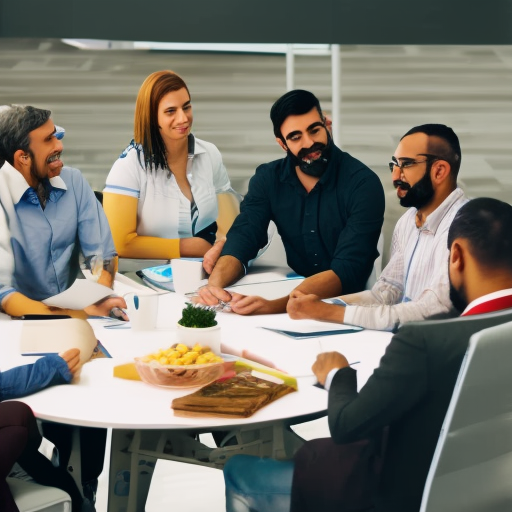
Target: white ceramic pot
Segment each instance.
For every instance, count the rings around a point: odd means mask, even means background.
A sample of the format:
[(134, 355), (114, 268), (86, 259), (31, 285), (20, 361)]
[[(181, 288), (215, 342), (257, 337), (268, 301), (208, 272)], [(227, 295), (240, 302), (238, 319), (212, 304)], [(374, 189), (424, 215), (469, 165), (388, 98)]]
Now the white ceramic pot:
[(176, 339), (178, 343), (182, 343), (192, 348), (195, 344), (199, 344), (203, 346), (208, 346), (214, 353), (219, 354), (221, 353), (221, 336), (220, 325), (206, 328), (199, 328), (185, 327), (177, 323)]

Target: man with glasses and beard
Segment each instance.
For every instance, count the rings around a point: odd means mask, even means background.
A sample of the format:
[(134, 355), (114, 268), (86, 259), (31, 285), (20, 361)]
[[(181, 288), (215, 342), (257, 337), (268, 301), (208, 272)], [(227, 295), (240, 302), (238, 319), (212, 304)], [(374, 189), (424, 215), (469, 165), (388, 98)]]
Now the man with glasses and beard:
[(393, 235), (390, 260), (372, 290), (343, 296), (327, 304), (319, 296), (305, 293), (298, 289), (292, 292), (287, 307), (290, 317), (295, 319), (306, 318), (357, 325), (367, 328), (383, 330), (394, 330), (403, 323), (433, 317), (449, 316), (454, 314), (449, 295), (449, 282), (445, 263), (448, 253), (446, 242), (450, 225), (456, 213), (467, 200), (463, 192), (457, 185), (457, 177), (461, 161), (461, 152), (458, 138), (451, 128), (441, 124), (427, 124), (412, 128), (402, 137), (389, 165), (394, 186), (401, 205), (410, 209), (397, 221)]
[(274, 221), (283, 241), (288, 264), (297, 274), (307, 277), (297, 289), (305, 293), (326, 297), (363, 290), (378, 253), (376, 248), (383, 221), (384, 197), (382, 185), (375, 173), (362, 163), (334, 145), (318, 100), (310, 91), (293, 90), (280, 97), (272, 106), (270, 114), (277, 142), (287, 154), (285, 158), (259, 166), (251, 180), (239, 214), (227, 235), (227, 240), (218, 259), (215, 246), (205, 256), (204, 268), (211, 274), (207, 285), (199, 290), (200, 301), (211, 306), (227, 303), (233, 312), (240, 314), (263, 314), (285, 312), (288, 296), (273, 300), (227, 292), (223, 288), (242, 277), (247, 269), (248, 264), (267, 243), (267, 230), (270, 220)]

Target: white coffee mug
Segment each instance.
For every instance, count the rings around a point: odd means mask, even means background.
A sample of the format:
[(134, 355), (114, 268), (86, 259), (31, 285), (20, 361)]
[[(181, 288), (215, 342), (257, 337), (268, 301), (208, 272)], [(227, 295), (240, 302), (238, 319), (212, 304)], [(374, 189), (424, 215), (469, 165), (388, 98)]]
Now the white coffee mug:
[(184, 294), (196, 291), (199, 286), (201, 286), (203, 280), (206, 276), (201, 260), (183, 259), (176, 258), (171, 260), (171, 267), (175, 292), (184, 295)]
[(124, 296), (127, 306), (128, 312), (127, 310), (131, 328), (138, 331), (146, 331), (155, 329), (158, 315), (158, 294), (146, 294), (138, 292), (132, 292), (125, 295)]

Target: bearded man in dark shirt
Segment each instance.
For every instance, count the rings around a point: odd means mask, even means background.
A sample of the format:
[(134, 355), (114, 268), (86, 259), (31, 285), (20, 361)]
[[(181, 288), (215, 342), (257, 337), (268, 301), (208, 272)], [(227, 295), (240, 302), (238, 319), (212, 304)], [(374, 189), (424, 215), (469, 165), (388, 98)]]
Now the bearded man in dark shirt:
[(378, 177), (367, 166), (334, 145), (318, 100), (310, 91), (293, 90), (280, 97), (272, 107), (270, 114), (277, 142), (286, 153), (287, 157), (259, 166), (252, 178), (239, 215), (229, 231), (224, 245), (215, 246), (205, 256), (204, 268), (211, 274), (207, 285), (199, 290), (200, 301), (210, 306), (228, 302), (232, 311), (239, 314), (264, 314), (285, 312), (288, 296), (273, 300), (231, 293), (223, 289), (242, 277), (247, 270), (248, 264), (267, 243), (267, 231), (270, 221), (274, 222), (283, 241), (288, 267), (307, 278), (296, 288), (305, 293), (313, 293), (323, 298), (360, 291), (364, 288), (378, 253), (376, 248), (382, 225), (385, 205), (383, 187)]

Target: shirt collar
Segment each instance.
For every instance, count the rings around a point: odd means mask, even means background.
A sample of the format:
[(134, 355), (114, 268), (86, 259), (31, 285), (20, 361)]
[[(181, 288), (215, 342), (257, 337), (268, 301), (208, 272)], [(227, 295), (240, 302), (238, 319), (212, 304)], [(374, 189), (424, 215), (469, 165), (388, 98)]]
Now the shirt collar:
[[(13, 204), (17, 204), (28, 189), (31, 188), (21, 173), (6, 161), (0, 170), (5, 177), (5, 182), (13, 203)], [(57, 176), (50, 179), (49, 181), (52, 188), (67, 190), (67, 188), (64, 182), (60, 176)]]
[(464, 193), (458, 186), (432, 213), (428, 215), (424, 224), (418, 229), (432, 232), (435, 236), (435, 234), (444, 217), (451, 209), (454, 204), (461, 199)]
[(485, 295), (478, 298), (473, 301), (466, 307), (461, 316), (467, 315), (468, 312), (477, 306), (486, 302), (503, 297), (510, 295), (512, 295), (512, 288), (510, 289), (506, 289), (490, 293)]
[(206, 152), (205, 148), (201, 145), (197, 145), (195, 137), (191, 132), (188, 137), (188, 150), (189, 158), (199, 154), (205, 153)]

